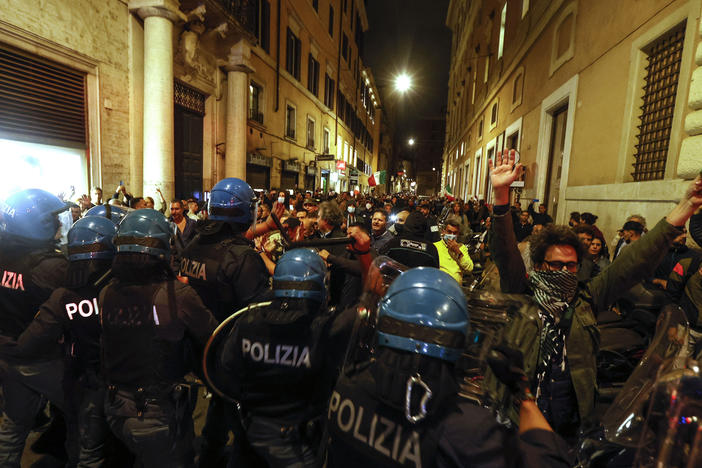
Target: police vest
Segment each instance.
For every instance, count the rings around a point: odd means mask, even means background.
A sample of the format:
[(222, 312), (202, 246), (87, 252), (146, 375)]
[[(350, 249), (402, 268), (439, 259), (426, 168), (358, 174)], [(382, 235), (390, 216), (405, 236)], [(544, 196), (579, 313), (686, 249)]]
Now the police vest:
[(61, 321), (69, 332), (69, 352), (81, 370), (91, 369), (98, 372), (100, 364), (100, 340), (101, 330), (99, 316), (98, 291), (93, 287), (84, 287), (77, 290), (72, 290), (61, 288), (45, 306), (54, 315)]
[(101, 293), (98, 302), (101, 306), (103, 368), (107, 382), (127, 391), (134, 391), (140, 387), (152, 394), (158, 394), (168, 390), (169, 386), (181, 380), (187, 371), (185, 363), (185, 329), (177, 316), (177, 300), (175, 292), (175, 280), (142, 284), (125, 284), (115, 280), (106, 286)]
[(270, 306), (253, 309), (240, 318), (227, 346), (232, 351), (225, 356), (225, 366), (230, 375), (236, 375), (238, 379), (235, 385), (236, 396), (245, 410), (255, 414), (277, 417), (285, 416), (301, 422), (321, 415), (333, 382), (330, 375), (325, 375), (326, 359), (324, 333), (331, 315), (321, 313), (317, 310), (301, 310), (299, 300), (273, 300)]
[(22, 255), (12, 255), (0, 254), (0, 312), (0, 333), (16, 339), (29, 325), (42, 304), (49, 298), (53, 290), (63, 285), (65, 280), (65, 274), (68, 263), (65, 257), (57, 253), (49, 252), (39, 252)]
[(432, 243), (421, 240), (410, 239), (405, 237), (400, 237), (389, 241), (386, 245), (387, 255), (391, 258), (409, 267), (416, 267), (423, 266), (439, 268), (437, 257), (431, 253), (436, 253), (436, 249)]
[[(238, 256), (251, 249), (247, 244), (237, 244), (234, 239), (218, 240), (219, 236), (198, 236), (182, 253), (179, 269), (180, 276), (188, 277), (188, 284), (194, 288), (206, 306), (219, 321), (226, 319), (229, 315), (244, 305), (238, 303), (231, 285), (221, 282), (223, 270), (228, 265), (222, 265), (226, 252), (231, 251)], [(212, 237), (212, 242), (207, 238)]]
[(433, 428), (435, 419), (430, 417), (416, 424), (411, 424), (406, 418), (404, 412), (386, 405), (375, 396), (376, 386), (370, 371), (366, 370), (351, 377), (342, 376), (332, 393), (326, 415), (328, 428), (327, 466), (336, 467), (364, 467), (388, 466), (422, 468), (435, 467), (435, 456), (438, 446), (439, 428)]

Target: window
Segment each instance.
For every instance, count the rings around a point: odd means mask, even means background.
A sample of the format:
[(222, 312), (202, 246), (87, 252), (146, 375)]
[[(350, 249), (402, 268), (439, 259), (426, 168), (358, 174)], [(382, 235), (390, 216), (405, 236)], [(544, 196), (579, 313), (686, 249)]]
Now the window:
[(270, 52), (270, 2), (267, 0), (261, 0), (257, 11), (256, 26), (256, 37), (257, 37), (259, 46), (268, 53)]
[(315, 146), (315, 120), (308, 116), (307, 121), (307, 143), (306, 145), (308, 149), (314, 150)]
[(258, 123), (263, 124), (262, 100), (263, 90), (262, 86), (259, 85), (253, 81), (251, 81), (249, 87), (249, 119)]
[(318, 12), (319, 10), (319, 0), (312, 0), (312, 5), (315, 11)]
[(329, 129), (325, 127), (323, 131), (323, 153), (326, 154), (330, 154), (330, 133)]
[(486, 83), (488, 82), (489, 72), (490, 60), (489, 55), (485, 57), (484, 77), (484, 83)]
[(334, 106), (334, 102), (335, 84), (334, 80), (331, 79), (329, 75), (325, 73), (325, 85), (324, 104), (328, 107), (333, 110)]
[(522, 66), (517, 70), (515, 78), (513, 79), (512, 94), (511, 110), (513, 110), (517, 107), (522, 103), (523, 90), (524, 76), (524, 70)]
[(475, 102), (475, 98), (477, 83), (477, 69), (476, 71), (473, 75), (472, 87), (471, 96), (471, 104), (474, 104)]
[(647, 63), (643, 91), (639, 128), (633, 166), (634, 170), (632, 174), (634, 181), (642, 181), (663, 179), (668, 151), (683, 48), (685, 35), (685, 21), (661, 37), (644, 49)]
[(333, 37), (334, 27), (334, 8), (330, 4), (329, 11), (328, 32), (331, 37)]
[(349, 54), (348, 39), (345, 33), (343, 33), (342, 38), (342, 55), (345, 61), (349, 62), (348, 61)]
[(294, 34), (290, 28), (287, 29), (286, 48), (286, 70), (299, 81), (300, 79), (301, 46), (301, 40)]
[(286, 110), (286, 129), (285, 136), (291, 139), (295, 139), (296, 115), (296, 108), (292, 105), (287, 103)]
[(502, 58), (504, 50), (504, 44), (506, 23), (507, 3), (505, 2), (501, 12), (500, 29), (498, 46), (498, 50), (497, 59)]
[(492, 129), (496, 127), (498, 119), (498, 102), (496, 102), (492, 105), (491, 110), (490, 125), (490, 129)]
[(308, 90), (318, 97), (319, 87), (319, 75), (320, 65), (318, 61), (309, 53), (308, 64)]
[(477, 139), (480, 140), (482, 139), (483, 133), (483, 128), (484, 120), (485, 119), (481, 118), (478, 123), (478, 134)]
[(577, 3), (572, 1), (563, 11), (558, 18), (554, 30), (554, 36), (552, 42), (552, 49), (549, 76), (552, 76), (555, 71), (574, 56)]

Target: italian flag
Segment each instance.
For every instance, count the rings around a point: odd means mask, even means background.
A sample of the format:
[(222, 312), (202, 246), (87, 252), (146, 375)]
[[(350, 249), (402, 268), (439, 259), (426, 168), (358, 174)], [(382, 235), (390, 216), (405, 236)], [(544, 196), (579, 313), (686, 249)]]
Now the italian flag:
[(445, 194), (447, 199), (452, 200), (456, 199), (455, 198), (453, 195), (451, 188), (449, 185), (446, 185), (444, 189)]
[(369, 177), (368, 182), (369, 186), (373, 186), (385, 184), (386, 175), (386, 171), (377, 171)]

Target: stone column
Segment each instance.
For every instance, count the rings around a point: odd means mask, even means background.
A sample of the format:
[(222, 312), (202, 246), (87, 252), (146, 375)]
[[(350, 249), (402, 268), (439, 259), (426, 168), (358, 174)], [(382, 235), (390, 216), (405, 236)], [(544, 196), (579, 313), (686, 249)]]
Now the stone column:
[(173, 26), (175, 22), (185, 19), (185, 15), (179, 10), (178, 0), (130, 0), (129, 7), (144, 19), (144, 83), (143, 114), (143, 195), (155, 197), (158, 186), (166, 199), (172, 199), (174, 195), (174, 123), (173, 68)]
[[(700, 161), (700, 154), (702, 154), (702, 41), (697, 46), (695, 53), (695, 65), (694, 65), (688, 93), (688, 106), (692, 111), (686, 116), (685, 121), (684, 128), (687, 135), (682, 142), (678, 159), (677, 172), (676, 170), (677, 177), (688, 179), (694, 178), (702, 168)], [(697, 34), (702, 36), (702, 22), (698, 24)], [(685, 79), (682, 75), (679, 79)], [(672, 147), (669, 152), (673, 151)]]
[(248, 74), (254, 71), (250, 61), (250, 47), (245, 40), (241, 40), (231, 48), (228, 60), (222, 65), (227, 74), (226, 143), (224, 169), (224, 177), (235, 177), (246, 180), (246, 170), (247, 124), (248, 118), (247, 114), (249, 85)]

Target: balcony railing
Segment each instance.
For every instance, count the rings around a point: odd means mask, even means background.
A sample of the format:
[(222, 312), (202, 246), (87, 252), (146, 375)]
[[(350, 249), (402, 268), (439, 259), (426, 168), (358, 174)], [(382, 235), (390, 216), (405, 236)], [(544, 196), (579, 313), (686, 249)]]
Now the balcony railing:
[(263, 113), (255, 111), (256, 110), (250, 110), (249, 113), (249, 120), (254, 121), (262, 125), (263, 125), (264, 116)]
[(259, 0), (216, 0), (228, 13), (242, 25), (244, 29), (254, 35), (257, 33), (257, 29), (259, 6)]

